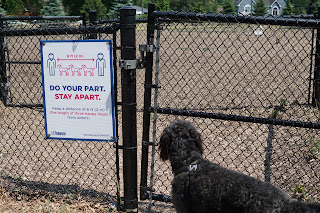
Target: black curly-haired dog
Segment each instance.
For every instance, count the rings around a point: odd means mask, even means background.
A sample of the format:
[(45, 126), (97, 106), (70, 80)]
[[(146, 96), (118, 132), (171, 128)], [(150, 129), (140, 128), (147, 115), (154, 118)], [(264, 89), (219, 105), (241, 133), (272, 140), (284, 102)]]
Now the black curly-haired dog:
[(200, 135), (195, 128), (190, 122), (183, 120), (177, 120), (165, 128), (161, 136), (160, 143), (160, 157), (164, 160), (170, 160), (174, 175), (174, 179), (172, 185), (172, 193), (173, 205), (178, 213), (261, 213), (313, 213), (320, 212), (320, 204), (305, 203), (292, 200), (282, 191), (268, 182), (264, 182), (252, 177), (233, 171), (229, 170), (202, 158), (203, 147)]

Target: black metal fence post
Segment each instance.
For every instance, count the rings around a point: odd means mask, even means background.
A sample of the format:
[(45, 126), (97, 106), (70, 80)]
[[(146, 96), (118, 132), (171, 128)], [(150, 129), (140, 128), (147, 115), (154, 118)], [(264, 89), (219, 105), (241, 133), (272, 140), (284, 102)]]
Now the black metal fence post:
[(86, 17), (86, 13), (83, 13), (81, 14), (82, 18), (82, 25), (85, 26), (86, 26), (86, 21), (87, 21)]
[(123, 167), (124, 189), (124, 206), (125, 210), (135, 212), (138, 206), (137, 199), (137, 138), (136, 91), (136, 69), (135, 65), (136, 59), (136, 17), (136, 10), (130, 7), (124, 7), (120, 9), (120, 22), (121, 44), (121, 60), (122, 64), (121, 69), (122, 99), (122, 123), (123, 145)]
[[(140, 199), (143, 200), (148, 198), (146, 191), (147, 187), (148, 161), (149, 144), (150, 118), (150, 113), (149, 109), (151, 105), (151, 95), (153, 67), (153, 52), (151, 51), (146, 53), (146, 57), (145, 80), (145, 86), (144, 101), (143, 124), (142, 148), (141, 172), (140, 189)], [(152, 16), (153, 11), (155, 11), (155, 4), (149, 4), (148, 9), (148, 14), (147, 37), (147, 45), (154, 45), (154, 38), (155, 20)]]
[[(5, 48), (6, 50), (5, 43), (5, 39), (6, 38), (2, 37), (0, 39), (0, 75), (1, 81), (0, 83), (1, 99), (4, 105), (6, 106), (9, 104), (8, 91), (8, 82), (6, 70), (5, 55)], [(3, 29), (3, 25), (2, 14), (0, 14), (0, 27), (1, 31)]]
[[(312, 98), (312, 102), (313, 106), (320, 108), (320, 30), (318, 27), (317, 31), (316, 40), (315, 66), (314, 75), (314, 87), (313, 91), (314, 93)], [(320, 7), (318, 7), (318, 14), (317, 18), (320, 18)]]
[[(97, 11), (95, 10), (90, 10), (89, 13), (89, 20), (90, 26), (96, 26), (98, 22), (97, 21)], [(89, 37), (91, 39), (97, 39), (97, 34), (95, 33), (91, 33)]]
[[(82, 26), (86, 26), (87, 24), (87, 22), (86, 13), (83, 13), (81, 14), (82, 18)], [(88, 36), (85, 34), (82, 35), (82, 40), (86, 40)]]

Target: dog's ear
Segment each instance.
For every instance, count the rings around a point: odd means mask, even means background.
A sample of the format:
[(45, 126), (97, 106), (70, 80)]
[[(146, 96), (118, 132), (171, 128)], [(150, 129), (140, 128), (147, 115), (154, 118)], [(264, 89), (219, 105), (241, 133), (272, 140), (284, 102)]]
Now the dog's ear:
[(196, 146), (199, 150), (202, 156), (203, 152), (203, 146), (201, 136), (199, 132), (194, 128), (192, 132), (191, 133), (192, 138), (196, 139), (195, 140), (194, 142)]
[(199, 138), (200, 139), (196, 140), (196, 146), (198, 147), (201, 154), (202, 156), (203, 152), (203, 148), (202, 141), (200, 136), (199, 134)]
[(168, 145), (170, 144), (168, 144), (170, 140), (172, 140), (169, 135), (169, 134), (166, 133), (166, 131), (165, 129), (162, 135), (161, 134), (159, 149), (160, 147), (160, 158), (164, 161), (169, 159), (168, 152)]

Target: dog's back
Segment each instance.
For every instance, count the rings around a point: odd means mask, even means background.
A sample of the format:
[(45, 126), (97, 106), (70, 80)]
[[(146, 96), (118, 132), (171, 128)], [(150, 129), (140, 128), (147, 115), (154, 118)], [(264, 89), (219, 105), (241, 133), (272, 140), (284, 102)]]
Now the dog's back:
[(232, 171), (210, 162), (202, 158), (202, 143), (200, 135), (192, 124), (187, 121), (176, 121), (165, 128), (160, 140), (160, 157), (164, 160), (170, 160), (173, 172), (175, 176), (172, 185), (172, 193), (173, 203), (178, 213), (320, 213), (320, 204), (310, 204), (297, 202), (290, 199), (289, 196), (276, 187), (271, 184), (243, 174), (238, 172)]
[(200, 213), (215, 212), (220, 213), (224, 212), (231, 213), (280, 213), (287, 203), (291, 202), (290, 198), (279, 189), (270, 184), (240, 173), (226, 169), (218, 165), (211, 163), (206, 160), (199, 160), (196, 171), (184, 171), (176, 175), (173, 181), (172, 190), (173, 203), (179, 213)]
[(286, 213), (320, 213), (320, 204), (314, 203), (307, 203), (296, 201), (292, 201), (289, 206), (288, 204), (285, 209), (281, 212)]

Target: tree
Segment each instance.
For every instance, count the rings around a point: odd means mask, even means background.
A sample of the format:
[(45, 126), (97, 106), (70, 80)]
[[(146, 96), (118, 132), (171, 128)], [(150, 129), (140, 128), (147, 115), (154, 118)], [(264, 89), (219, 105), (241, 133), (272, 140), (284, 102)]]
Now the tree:
[(197, 13), (202, 12), (204, 12), (205, 8), (204, 4), (202, 3), (204, 2), (198, 1), (196, 2), (194, 2), (193, 5), (193, 11)]
[(318, 8), (320, 5), (320, 0), (317, 0), (317, 1), (313, 3), (312, 8), (311, 7), (309, 11), (316, 17), (318, 17), (319, 13), (318, 15)]
[(3, 5), (5, 10), (7, 11), (8, 15), (20, 15), (23, 10), (23, 7), (22, 0), (7, 0), (2, 2), (5, 4)]
[(309, 5), (310, 0), (292, 0), (292, 3), (294, 7), (294, 13), (297, 15), (306, 14), (307, 9), (308, 7), (308, 3)]
[(107, 12), (109, 12), (111, 7), (112, 7), (113, 1), (114, 0), (101, 0), (104, 5), (105, 5)]
[(65, 14), (63, 10), (63, 8), (62, 4), (60, 0), (46, 0), (45, 3), (45, 4), (41, 10), (42, 15), (47, 16), (64, 16)]
[(120, 16), (120, 8), (124, 7), (125, 6), (132, 6), (133, 4), (132, 0), (115, 0), (112, 7), (111, 8), (109, 13), (109, 17), (112, 18), (119, 18)]
[(318, 1), (316, 0), (310, 0), (309, 4), (307, 8), (307, 14), (312, 14), (314, 11), (314, 4)]
[(254, 15), (261, 16), (267, 14), (267, 9), (265, 3), (265, 1), (263, 0), (258, 0), (256, 3), (255, 7), (254, 5), (253, 13)]
[(81, 12), (80, 11), (85, 1), (86, 0), (63, 0), (63, 4), (66, 12), (68, 15), (72, 15), (77, 16), (81, 15)]
[(209, 8), (208, 12), (211, 12), (216, 13), (219, 6), (219, 4), (217, 0), (210, 0), (209, 3)]
[(156, 3), (156, 9), (159, 11), (169, 11), (170, 9), (170, 5), (169, 1), (165, 0), (157, 0)]
[[(137, 6), (141, 6), (144, 8), (148, 8), (148, 5), (151, 3), (155, 3), (158, 1), (156, 0), (143, 0), (143, 2), (140, 3), (140, 5)], [(141, 3), (143, 3), (143, 5), (141, 5)], [(137, 5), (136, 3), (135, 5)]]
[(201, 12), (205, 13), (212, 12), (216, 12), (218, 7), (218, 2), (215, 0), (199, 0), (201, 1), (193, 2), (193, 11), (196, 12)]
[(291, 0), (287, 0), (286, 5), (287, 6), (283, 9), (283, 13), (281, 14), (286, 15), (293, 15), (294, 13), (294, 9), (291, 3)]
[(217, 2), (220, 6), (221, 4), (222, 6), (223, 0), (217, 0)]
[(6, 12), (4, 8), (3, 10), (1, 3), (0, 6), (0, 14), (3, 16), (7, 15), (6, 14)]
[(233, 3), (233, 0), (223, 0), (222, 4), (223, 10), (222, 12), (225, 14), (235, 14), (235, 7)]
[(82, 5), (81, 13), (85, 13), (87, 18), (88, 16), (89, 18), (89, 11), (92, 10), (96, 10), (97, 12), (97, 18), (105, 18), (106, 16), (106, 8), (102, 2), (101, 0), (85, 0), (85, 2), (83, 6)]
[(24, 8), (28, 10), (30, 14), (30, 15), (35, 16), (41, 15), (40, 14), (41, 8), (43, 7), (43, 3), (42, 0), (24, 0), (23, 7), (24, 5)]
[(308, 6), (307, 10), (307, 14), (313, 14), (315, 16), (319, 15), (318, 14), (318, 8), (320, 5), (320, 0), (311, 0)]
[(187, 11), (192, 10), (193, 8), (193, 3), (195, 3), (191, 0), (171, 0), (170, 3), (171, 9), (177, 11), (182, 11), (180, 10)]
[[(170, 0), (170, 6), (172, 10), (179, 11), (183, 10), (184, 11), (189, 11), (191, 10), (195, 12), (206, 12), (210, 11), (215, 12), (218, 7), (218, 5), (217, 0), (196, 0), (198, 1), (190, 0)], [(231, 1), (233, 0), (229, 0)]]

